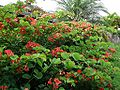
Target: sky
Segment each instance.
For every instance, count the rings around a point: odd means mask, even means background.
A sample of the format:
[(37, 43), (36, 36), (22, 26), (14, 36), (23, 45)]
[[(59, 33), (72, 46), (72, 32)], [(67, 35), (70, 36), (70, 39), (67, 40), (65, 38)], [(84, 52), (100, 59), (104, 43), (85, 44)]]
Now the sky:
[[(106, 8), (107, 8), (110, 13), (114, 13), (115, 12), (120, 15), (120, 0), (101, 0)], [(44, 9), (46, 11), (55, 11), (56, 10), (58, 6), (57, 3), (52, 0), (36, 0), (37, 3), (36, 4), (40, 7)], [(18, 1), (16, 0), (0, 0), (0, 5), (5, 5), (9, 3), (14, 3)], [(102, 13), (100, 14), (104, 15), (106, 14)], [(25, 0), (20, 0), (23, 1)]]

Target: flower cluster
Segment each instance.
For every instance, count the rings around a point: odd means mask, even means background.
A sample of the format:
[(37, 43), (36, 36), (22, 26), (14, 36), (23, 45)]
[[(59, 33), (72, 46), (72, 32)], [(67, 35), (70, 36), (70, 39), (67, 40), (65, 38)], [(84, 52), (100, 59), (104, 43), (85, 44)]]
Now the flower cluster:
[(52, 42), (56, 41), (54, 40), (62, 37), (62, 34), (60, 33), (56, 33), (52, 35), (53, 36), (48, 37), (48, 41)]
[(33, 42), (29, 41), (25, 46), (27, 49), (32, 50), (33, 46), (34, 47), (40, 46), (40, 44)]
[(24, 67), (24, 71), (27, 72), (29, 71), (29, 68), (26, 64)]
[(4, 25), (1, 21), (0, 23), (0, 29), (1, 31), (4, 27)]
[(0, 86), (0, 90), (7, 90), (8, 88), (8, 86)]
[(0, 52), (0, 57), (2, 57), (2, 52)]
[(8, 57), (13, 56), (14, 56), (14, 54), (11, 50), (7, 49), (9, 50), (5, 50), (4, 53), (7, 54)]
[(54, 87), (55, 89), (59, 87), (59, 84), (63, 83), (57, 78), (54, 78), (53, 82), (52, 83), (52, 78), (50, 78), (47, 83), (50, 85), (54, 84), (53, 85), (53, 89)]
[(113, 53), (117, 51), (113, 48), (109, 48), (109, 50)]
[(20, 34), (26, 34), (26, 27), (20, 27)]
[(60, 52), (65, 52), (61, 49), (59, 48), (61, 47), (57, 47), (51, 51), (52, 56), (58, 57), (56, 56), (58, 56), (57, 53)]

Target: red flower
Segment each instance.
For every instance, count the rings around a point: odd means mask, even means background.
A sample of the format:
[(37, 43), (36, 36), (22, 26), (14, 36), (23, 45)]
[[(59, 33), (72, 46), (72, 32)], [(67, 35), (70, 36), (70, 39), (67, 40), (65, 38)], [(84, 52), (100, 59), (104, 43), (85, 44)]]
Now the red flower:
[(28, 53), (25, 53), (26, 56), (30, 56), (32, 54)]
[(26, 34), (26, 27), (20, 27), (20, 34)]
[(112, 87), (112, 84), (109, 84), (107, 85), (109, 89), (110, 88)]
[(83, 72), (81, 70), (77, 70), (77, 73), (80, 74)]
[(55, 88), (53, 90), (58, 88), (59, 86), (57, 84), (53, 84), (53, 88)]
[(99, 87), (99, 90), (103, 90), (105, 89), (101, 87), (100, 89)]
[(27, 17), (26, 20), (31, 21), (33, 21), (35, 19), (31, 17)]
[(85, 74), (82, 74), (82, 77), (85, 78), (86, 78)]
[(20, 20), (18, 18), (14, 18), (14, 21), (17, 22)]
[(54, 83), (55, 81), (56, 85), (58, 85), (62, 83), (58, 78), (54, 78)]
[(67, 78), (71, 77), (71, 74), (67, 72), (65, 76)]
[(109, 48), (110, 51), (114, 53), (115, 52), (117, 51), (113, 48)]
[(52, 80), (51, 82), (52, 78), (51, 77), (47, 83), (50, 85), (52, 84)]
[(33, 21), (32, 19), (31, 25), (35, 26), (37, 22), (38, 21), (34, 19)]
[(11, 60), (11, 63), (14, 64), (15, 62), (15, 60)]
[(14, 53), (10, 50), (5, 50), (4, 53), (5, 51), (5, 55), (6, 53), (8, 57), (9, 56), (10, 58), (10, 56), (14, 56)]
[(1, 21), (0, 23), (0, 29), (1, 31), (4, 27), (3, 23)]
[(24, 67), (24, 71), (28, 72), (29, 70), (29, 68), (26, 64)]
[(7, 18), (5, 19), (7, 23), (10, 23), (11, 19), (12, 18)]
[(57, 33), (53, 35), (53, 38), (56, 39), (61, 37), (63, 35), (61, 33)]
[(50, 14), (51, 17), (54, 18), (57, 16), (54, 14)]
[(60, 52), (65, 52), (61, 49), (59, 48), (61, 47), (57, 47), (51, 51), (52, 56), (53, 56), (57, 57), (57, 53)]
[(8, 86), (0, 86), (0, 90), (7, 90)]
[(106, 52), (104, 56), (105, 56), (105, 58), (111, 57), (111, 54), (108, 52)]
[(22, 8), (25, 8), (26, 6), (27, 5), (23, 5)]
[(46, 26), (42, 25), (39, 27), (42, 28), (44, 31), (46, 28)]
[(40, 44), (33, 42), (29, 41), (25, 46), (27, 49), (31, 49), (30, 50), (34, 47), (40, 46)]
[(0, 52), (0, 57), (2, 57), (2, 52)]
[(75, 83), (78, 83), (78, 80), (74, 80)]
[(90, 78), (86, 78), (87, 81), (90, 81), (92, 79)]
[(54, 42), (54, 39), (52, 37), (48, 37), (48, 41), (53, 42)]
[(103, 60), (106, 62), (108, 62), (108, 60)]
[(94, 76), (92, 76), (92, 80), (94, 80)]
[(18, 66), (16, 69), (17, 72), (20, 73), (22, 72), (22, 70), (21, 66)]

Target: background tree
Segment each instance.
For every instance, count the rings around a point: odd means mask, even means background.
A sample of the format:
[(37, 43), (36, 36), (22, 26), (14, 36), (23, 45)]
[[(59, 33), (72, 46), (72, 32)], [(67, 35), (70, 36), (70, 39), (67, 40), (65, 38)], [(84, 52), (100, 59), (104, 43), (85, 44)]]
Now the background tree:
[(101, 16), (99, 12), (102, 11), (108, 13), (107, 10), (103, 5), (101, 1), (102, 0), (55, 0), (59, 5), (61, 9), (62, 9), (71, 13), (72, 13), (72, 17), (71, 15), (70, 20), (77, 20), (78, 21), (82, 18), (92, 22), (99, 20)]

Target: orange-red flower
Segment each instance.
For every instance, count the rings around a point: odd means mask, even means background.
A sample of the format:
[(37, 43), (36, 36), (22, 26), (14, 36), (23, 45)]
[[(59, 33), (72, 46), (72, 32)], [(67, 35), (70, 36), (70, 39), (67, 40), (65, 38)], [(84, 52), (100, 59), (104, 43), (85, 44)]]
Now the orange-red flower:
[(44, 30), (46, 29), (46, 26), (44, 25), (40, 25), (42, 26), (38, 27)]
[(65, 76), (67, 79), (72, 76), (71, 75), (71, 74), (67, 72)]
[(30, 56), (32, 54), (28, 53), (25, 53), (26, 56)]
[(54, 78), (54, 81), (56, 85), (58, 85), (62, 83), (58, 78)]
[(61, 37), (63, 35), (61, 33), (57, 33), (53, 35), (53, 38), (56, 39)]
[(34, 20), (31, 21), (31, 25), (35, 26), (37, 22), (38, 21), (34, 19)]
[(8, 88), (8, 86), (0, 86), (0, 90), (7, 90)]
[(25, 46), (27, 49), (31, 49), (30, 50), (34, 47), (40, 46), (40, 44), (33, 42), (29, 41)]
[(109, 48), (110, 51), (114, 53), (115, 52), (117, 51), (113, 48)]
[(50, 85), (52, 84), (52, 78), (50, 78), (48, 82), (46, 83)]
[(0, 52), (0, 57), (2, 57), (2, 52)]
[(112, 84), (108, 84), (107, 87), (110, 88), (112, 87)]
[(77, 69), (77, 73), (80, 74), (83, 72), (79, 69), (78, 71)]
[(26, 64), (24, 67), (24, 71), (27, 72), (29, 71), (29, 68)]
[(61, 47), (57, 47), (51, 51), (52, 56), (53, 56), (57, 57), (57, 53), (60, 52), (65, 52), (61, 49), (59, 48)]
[(104, 56), (106, 57), (104, 58), (108, 58), (112, 56), (111, 55), (109, 52), (106, 52)]
[(20, 27), (20, 34), (26, 34), (26, 27)]
[(6, 56), (10, 56), (8, 57), (13, 56), (14, 56), (14, 53), (10, 50), (5, 50), (4, 53), (8, 55)]
[(18, 18), (14, 18), (14, 21), (17, 22), (20, 20)]
[(82, 78), (86, 78), (86, 75), (84, 74), (82, 74)]
[(15, 60), (11, 60), (11, 63), (14, 64), (15, 62)]
[(5, 19), (7, 23), (10, 23), (11, 22), (11, 18), (7, 18)]
[(48, 37), (48, 41), (50, 42), (54, 42), (55, 41), (54, 38), (50, 37)]
[(105, 89), (101, 87), (100, 89), (99, 87), (99, 90), (103, 90)]
[(60, 87), (56, 84), (53, 84), (53, 90), (57, 89), (58, 88)]
[(1, 21), (0, 23), (0, 29), (1, 31), (4, 27), (4, 25)]
[(78, 83), (78, 80), (74, 80), (75, 83)]
[(20, 73), (22, 72), (22, 70), (21, 66), (18, 66), (16, 69), (17, 72)]

